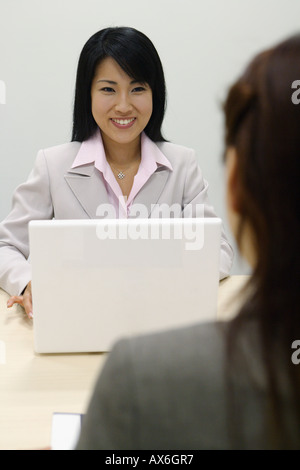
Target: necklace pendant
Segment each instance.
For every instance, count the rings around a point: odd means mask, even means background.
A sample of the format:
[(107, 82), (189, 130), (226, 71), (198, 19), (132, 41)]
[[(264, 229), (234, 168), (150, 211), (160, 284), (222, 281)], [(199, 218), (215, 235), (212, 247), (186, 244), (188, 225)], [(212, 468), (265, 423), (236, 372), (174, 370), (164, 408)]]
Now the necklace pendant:
[(118, 176), (119, 179), (123, 179), (125, 176), (125, 174), (121, 171), (120, 171), (117, 176)]

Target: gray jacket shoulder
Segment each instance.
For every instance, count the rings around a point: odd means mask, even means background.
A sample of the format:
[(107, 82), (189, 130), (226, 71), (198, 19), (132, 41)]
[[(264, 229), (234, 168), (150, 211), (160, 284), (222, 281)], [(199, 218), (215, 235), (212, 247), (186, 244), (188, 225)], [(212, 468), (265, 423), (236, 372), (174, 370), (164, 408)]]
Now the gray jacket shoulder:
[(161, 151), (168, 159), (172, 165), (189, 163), (193, 160), (196, 160), (196, 153), (194, 149), (184, 146), (176, 144), (169, 142), (157, 142), (156, 144)]
[(37, 161), (40, 158), (45, 158), (48, 167), (62, 167), (67, 171), (71, 166), (76, 157), (81, 145), (81, 142), (69, 142), (62, 144), (43, 149), (41, 149), (38, 153)]

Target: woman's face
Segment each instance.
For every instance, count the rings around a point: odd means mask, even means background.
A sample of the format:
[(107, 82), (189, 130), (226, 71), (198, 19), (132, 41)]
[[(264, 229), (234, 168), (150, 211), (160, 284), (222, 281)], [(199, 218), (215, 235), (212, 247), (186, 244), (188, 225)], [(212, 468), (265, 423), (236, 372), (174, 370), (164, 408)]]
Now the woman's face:
[(91, 102), (92, 114), (101, 131), (105, 143), (109, 143), (109, 141), (120, 144), (130, 144), (135, 142), (140, 139), (140, 134), (144, 130), (150, 119), (153, 107), (152, 100), (152, 91), (148, 84), (136, 82), (129, 77), (113, 58), (108, 57), (103, 59), (96, 69), (91, 88)]

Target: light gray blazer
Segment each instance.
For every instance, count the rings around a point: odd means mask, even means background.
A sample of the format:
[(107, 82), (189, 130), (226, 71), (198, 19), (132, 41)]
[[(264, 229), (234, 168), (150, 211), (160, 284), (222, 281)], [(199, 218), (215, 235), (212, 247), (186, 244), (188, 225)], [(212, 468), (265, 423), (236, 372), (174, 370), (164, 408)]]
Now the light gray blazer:
[[(0, 287), (12, 295), (19, 294), (31, 279), (31, 269), (28, 261), (29, 253), (28, 224), (30, 220), (53, 219), (76, 219), (97, 218), (97, 209), (100, 204), (108, 204), (109, 200), (102, 175), (95, 167), (93, 163), (72, 169), (72, 165), (81, 146), (80, 142), (71, 142), (39, 151), (34, 167), (26, 182), (18, 187), (14, 193), (12, 210), (0, 226)], [(135, 197), (134, 204), (142, 204), (147, 206), (149, 217), (153, 216), (151, 210), (154, 204), (180, 204), (182, 208), (182, 216), (197, 216), (197, 207), (204, 204), (204, 217), (215, 217), (216, 215), (208, 200), (208, 184), (203, 178), (193, 150), (170, 143), (158, 143), (157, 145), (171, 163), (173, 171), (163, 166), (159, 167)], [(221, 244), (220, 269), (220, 278), (227, 277), (232, 266), (233, 252), (223, 230)]]

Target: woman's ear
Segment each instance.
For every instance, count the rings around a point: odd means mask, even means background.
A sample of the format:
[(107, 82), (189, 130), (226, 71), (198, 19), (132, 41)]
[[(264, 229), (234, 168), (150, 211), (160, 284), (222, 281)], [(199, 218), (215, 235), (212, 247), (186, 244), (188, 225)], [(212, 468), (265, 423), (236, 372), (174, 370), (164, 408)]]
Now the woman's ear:
[(228, 210), (236, 213), (240, 213), (240, 199), (239, 201), (240, 194), (239, 189), (240, 185), (239, 183), (238, 168), (237, 161), (238, 157), (236, 149), (233, 147), (228, 147), (226, 154), (226, 186), (227, 200)]

